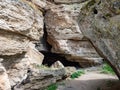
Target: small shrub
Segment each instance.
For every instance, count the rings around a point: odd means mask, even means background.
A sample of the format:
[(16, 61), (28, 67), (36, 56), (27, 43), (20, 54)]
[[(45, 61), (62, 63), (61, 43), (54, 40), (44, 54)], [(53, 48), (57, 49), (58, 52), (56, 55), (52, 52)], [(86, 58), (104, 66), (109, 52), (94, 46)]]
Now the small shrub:
[(48, 86), (45, 90), (57, 90), (58, 86), (57, 84), (52, 84)]
[(113, 70), (109, 65), (105, 63), (102, 68), (101, 74), (102, 73), (109, 74), (113, 74), (114, 75), (115, 74)]
[(73, 79), (77, 78), (83, 74), (85, 74), (84, 70), (80, 70), (78, 71), (73, 73), (73, 74), (69, 77)]

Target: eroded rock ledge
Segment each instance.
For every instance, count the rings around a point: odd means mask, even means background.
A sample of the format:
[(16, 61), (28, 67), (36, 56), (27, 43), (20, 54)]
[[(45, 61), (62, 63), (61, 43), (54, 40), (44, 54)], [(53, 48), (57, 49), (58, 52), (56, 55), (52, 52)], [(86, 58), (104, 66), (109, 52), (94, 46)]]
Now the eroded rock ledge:
[[(45, 87), (52, 83), (62, 79), (62, 77), (66, 76), (66, 72), (64, 67), (55, 69), (50, 68), (50, 70), (36, 68), (36, 66), (39, 66), (43, 63), (44, 55), (38, 51), (50, 52), (65, 55), (66, 59), (74, 62), (78, 62), (82, 67), (97, 65), (102, 63), (103, 58), (108, 60), (113, 67), (116, 71), (118, 76), (120, 76), (119, 60), (120, 58), (120, 29), (120, 2), (116, 0), (110, 0), (112, 1), (106, 0), (1, 0), (0, 3), (0, 49), (0, 78), (3, 78), (0, 82), (0, 90), (17, 90), (17, 88), (25, 90), (40, 89)], [(45, 42), (42, 41), (44, 32), (45, 30), (47, 34), (47, 43), (51, 44), (52, 49), (49, 51), (44, 45)], [(37, 43), (40, 48), (39, 51), (34, 47), (36, 47), (35, 43)], [(43, 83), (47, 84), (44, 86), (40, 85)], [(46, 81), (46, 77), (48, 78), (49, 82)], [(32, 89), (31, 86), (35, 86)]]

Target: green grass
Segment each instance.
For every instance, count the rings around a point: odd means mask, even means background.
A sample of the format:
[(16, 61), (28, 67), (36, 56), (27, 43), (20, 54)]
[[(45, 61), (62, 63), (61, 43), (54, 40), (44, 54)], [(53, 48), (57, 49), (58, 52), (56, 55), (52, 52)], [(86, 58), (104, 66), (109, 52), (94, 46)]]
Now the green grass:
[(57, 90), (58, 86), (57, 84), (52, 84), (48, 86), (45, 90)]
[(73, 79), (77, 78), (83, 74), (85, 74), (84, 70), (79, 70), (75, 72), (69, 77), (72, 79)]
[(52, 84), (47, 87), (44, 89), (42, 90), (57, 90), (58, 86), (65, 86), (65, 83), (63, 82), (59, 82)]
[(113, 74), (114, 76), (115, 73), (111, 67), (107, 64), (105, 63), (102, 67), (101, 73), (109, 74)]

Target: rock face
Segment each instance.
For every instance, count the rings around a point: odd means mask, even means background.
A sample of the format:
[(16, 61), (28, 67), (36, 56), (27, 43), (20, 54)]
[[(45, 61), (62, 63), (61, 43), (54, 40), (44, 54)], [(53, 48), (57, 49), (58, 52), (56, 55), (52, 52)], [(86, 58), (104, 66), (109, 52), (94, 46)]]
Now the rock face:
[[(55, 70), (46, 70), (38, 68), (35, 67), (39, 67), (42, 64), (44, 57), (35, 47), (35, 44), (33, 43), (42, 42), (40, 41), (43, 37), (43, 31), (44, 25), (43, 11), (42, 11), (46, 4), (46, 2), (44, 1), (40, 1), (34, 0), (30, 2), (31, 1), (23, 0), (1, 0), (0, 3), (0, 29), (0, 76), (1, 80), (0, 81), (0, 90), (16, 90), (21, 89), (23, 90), (40, 89), (46, 86), (56, 82), (58, 80), (62, 79), (62, 77), (64, 77), (66, 73), (64, 68), (60, 69), (59, 68)], [(42, 85), (43, 83), (47, 83), (43, 86)], [(48, 79), (45, 78), (49, 77), (48, 78)]]
[(27, 53), (25, 53), (17, 55), (6, 57), (2, 57), (4, 58), (3, 65), (6, 67), (10, 82), (11, 86), (13, 86), (22, 81), (26, 76), (29, 69), (34, 68), (34, 66), (39, 65), (41, 65), (43, 60), (44, 56), (34, 48), (33, 48), (29, 46)]
[(93, 46), (88, 40), (84, 38), (84, 36), (81, 31), (77, 22), (79, 15), (80, 12), (82, 7), (87, 3), (86, 2), (84, 3), (73, 4), (68, 5), (64, 4), (56, 5), (51, 6), (49, 10), (48, 9), (45, 15), (45, 22), (46, 28), (48, 35), (47, 40), (50, 45), (52, 45), (52, 52), (57, 53), (64, 54), (67, 59), (75, 62), (79, 62), (81, 66), (86, 67), (86, 66), (90, 66), (94, 65), (99, 64), (102, 62), (102, 59), (96, 51)]
[[(0, 11), (1, 15), (0, 13), (0, 38), (1, 38), (0, 42), (0, 46), (1, 50), (0, 51), (0, 55), (12, 55), (20, 53), (22, 53), (24, 50), (25, 52), (28, 45), (29, 40), (39, 40), (43, 35), (43, 18), (42, 13), (39, 13), (33, 9), (27, 4), (23, 2), (19, 1), (21, 0), (16, 1), (12, 0), (1, 0), (0, 3), (1, 8)], [(4, 48), (3, 46), (4, 44)]]
[(79, 17), (79, 19), (80, 25), (79, 23), (80, 28), (85, 36), (90, 39), (90, 40), (98, 50), (107, 60), (112, 66), (117, 73), (117, 74), (120, 78), (120, 1), (116, 0), (100, 0), (94, 1), (96, 0), (90, 0), (82, 9), (81, 13)]
[[(35, 65), (34, 64), (34, 68), (29, 69), (26, 74), (26, 75), (21, 82), (17, 83), (13, 88), (15, 90), (20, 90), (18, 89), (23, 90), (36, 90), (41, 89), (39, 90), (44, 90), (45, 86), (46, 88), (47, 86), (53, 84), (51, 83), (56, 83), (58, 81), (64, 79), (62, 78), (66, 78), (66, 76), (68, 76), (70, 72), (70, 70), (65, 70), (67, 69), (58, 61), (56, 62), (55, 63), (55, 64), (52, 65), (55, 66), (55, 68), (51, 67), (53, 68), (49, 68), (45, 66)], [(61, 66), (62, 65), (62, 67), (56, 67), (56, 65), (57, 63), (57, 66)], [(59, 62), (59, 65), (58, 64)]]
[(0, 90), (11, 90), (10, 84), (7, 73), (3, 65), (1, 63), (0, 66)]
[(24, 90), (38, 90), (36, 89), (45, 90), (42, 88), (48, 87), (46, 86), (53, 84), (51, 83), (56, 83), (57, 80), (62, 80), (62, 77), (64, 77), (66, 73), (65, 74), (65, 69), (63, 68), (61, 69), (56, 69), (54, 70), (50, 69), (52, 70), (48, 69), (49, 70), (45, 69), (47, 70), (43, 69), (34, 70), (33, 69), (31, 73), (28, 73), (28, 77), (24, 80), (25, 81), (21, 83), (16, 86), (16, 88), (17, 86), (19, 90), (19, 87), (22, 88), (24, 88)]
[(35, 45), (33, 44), (34, 40), (36, 42), (41, 38), (43, 37), (43, 16), (41, 11), (37, 12), (39, 11), (33, 7), (32, 6), (31, 4), (24, 0), (0, 0), (0, 49), (0, 58), (2, 59), (0, 67), (0, 77), (2, 78), (0, 82), (0, 90), (11, 90), (11, 86), (12, 87), (23, 80), (29, 68), (33, 68), (34, 65), (41, 65), (44, 57), (40, 52), (35, 49)]
[(41, 37), (43, 33), (43, 18), (42, 13), (39, 13), (39, 14), (27, 4), (24, 4), (26, 3), (19, 1), (21, 0), (14, 1), (16, 0), (1, 0), (0, 3), (1, 8), (0, 13), (1, 11), (0, 17), (1, 17), (0, 21), (1, 25), (0, 23), (0, 29), (1, 27), (2, 31), (8, 31), (21, 34), (28, 37), (32, 39), (39, 40), (40, 36)]
[(0, 31), (0, 40), (1, 38), (0, 43), (0, 49), (1, 47), (0, 51), (0, 55), (12, 55), (19, 54), (23, 52), (26, 52), (27, 50), (28, 45), (30, 41), (28, 38), (22, 35), (11, 32), (8, 32), (1, 28)]
[(65, 4), (78, 3), (85, 1), (87, 0), (54, 0), (55, 3)]
[[(72, 72), (76, 70), (74, 67), (70, 68), (70, 67), (65, 68), (59, 61), (54, 63), (50, 68), (40, 68), (44, 58), (44, 55), (39, 52), (35, 47), (38, 45), (40, 50), (49, 53), (54, 53), (57, 55), (65, 55), (66, 59), (74, 62), (78, 62), (82, 67), (90, 66), (102, 63), (103, 58), (107, 59), (116, 71), (120, 78), (120, 60), (119, 62), (120, 56), (120, 2), (117, 0), (58, 0), (0, 0), (0, 90), (36, 90), (41, 89), (49, 85), (69, 76)], [(48, 43), (52, 46), (52, 50), (48, 50), (47, 43)], [(99, 52), (101, 55), (100, 57)]]

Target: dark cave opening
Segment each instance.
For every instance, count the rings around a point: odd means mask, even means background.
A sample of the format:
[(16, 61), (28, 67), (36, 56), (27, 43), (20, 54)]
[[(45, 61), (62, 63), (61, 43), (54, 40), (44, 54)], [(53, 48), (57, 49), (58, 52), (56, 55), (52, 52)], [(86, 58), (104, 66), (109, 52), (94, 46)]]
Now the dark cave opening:
[(73, 66), (77, 68), (80, 68), (80, 66), (78, 62), (76, 62), (68, 61), (63, 55), (49, 52), (41, 52), (44, 56), (43, 65), (51, 66), (54, 62), (59, 61), (65, 66)]
[(44, 22), (44, 30), (43, 28), (44, 32), (43, 30), (44, 33), (42, 38), (40, 38), (40, 41), (34, 44), (37, 46), (35, 46), (37, 49), (38, 50), (41, 52), (50, 52), (50, 51), (52, 47), (47, 41), (47, 37), (48, 35), (46, 30), (46, 26)]
[(98, 14), (98, 11), (95, 7), (93, 10), (94, 14)]

